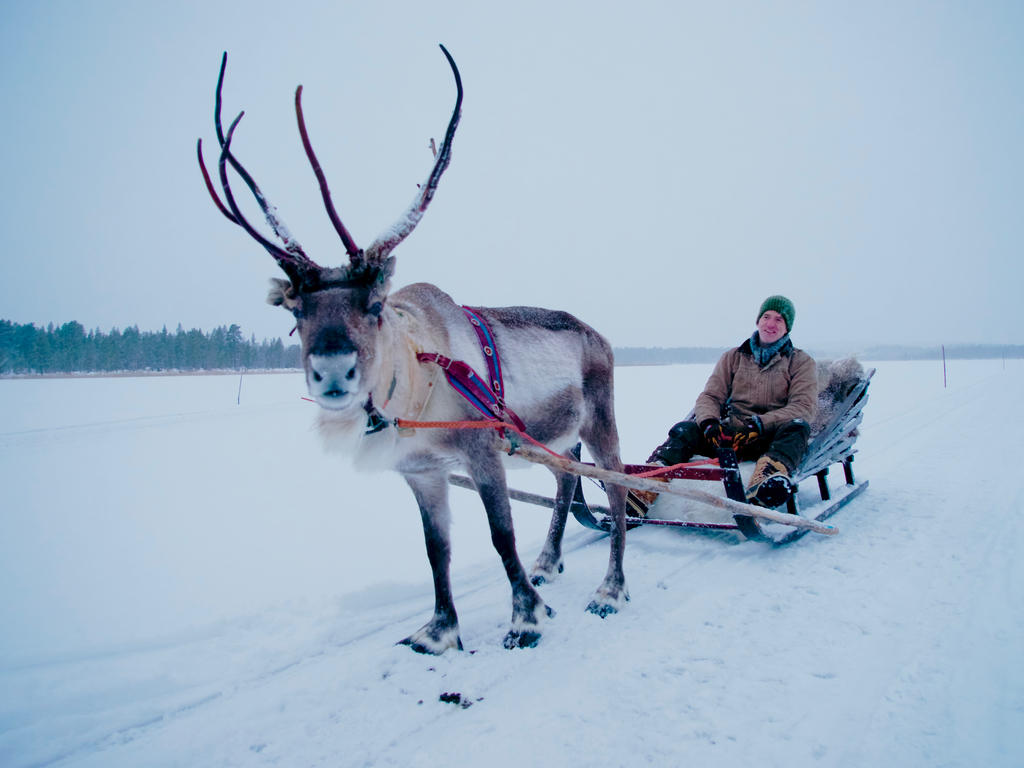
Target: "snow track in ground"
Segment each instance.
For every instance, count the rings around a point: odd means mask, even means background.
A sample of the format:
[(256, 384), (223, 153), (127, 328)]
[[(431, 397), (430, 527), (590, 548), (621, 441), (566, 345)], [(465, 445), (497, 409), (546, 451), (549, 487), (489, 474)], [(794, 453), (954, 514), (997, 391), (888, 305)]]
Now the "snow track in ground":
[[(938, 363), (881, 363), (871, 388), (855, 470), (872, 485), (833, 519), (841, 533), (775, 549), (726, 534), (640, 528), (629, 533), (625, 572), (633, 601), (605, 621), (583, 611), (607, 567), (607, 539), (570, 521), (562, 577), (540, 589), (556, 613), (535, 650), (506, 651), (500, 646), (511, 614), (510, 594), (473, 493), (452, 489), (454, 586), (466, 652), (425, 658), (393, 644), (428, 620), (433, 598), (415, 505), (398, 477), (357, 475), (319, 451), (298, 377), (246, 377), (241, 406), (235, 406), (238, 377), (175, 378), (181, 388), (149, 380), (77, 383), (0, 382), (3, 410), (20, 409), (0, 438), (5, 505), (0, 555), (0, 764), (7, 766), (432, 766), (457, 763), (511, 765), (1011, 766), (1024, 763), (1019, 733), (1024, 729), (1024, 571), (1014, 533), (1024, 501), (1019, 482), (1020, 440), (996, 418), (1024, 398), (1024, 364), (952, 362), (947, 390)], [(619, 369), (618, 406), (626, 458), (644, 456), (688, 403), (675, 404), (675, 393), (698, 391), (708, 366)], [(529, 568), (548, 525), (543, 509), (515, 504), (519, 549)], [(544, 470), (510, 473), (510, 485), (550, 495), (552, 482)], [(45, 409), (49, 397), (60, 404), (33, 421), (28, 404)]]

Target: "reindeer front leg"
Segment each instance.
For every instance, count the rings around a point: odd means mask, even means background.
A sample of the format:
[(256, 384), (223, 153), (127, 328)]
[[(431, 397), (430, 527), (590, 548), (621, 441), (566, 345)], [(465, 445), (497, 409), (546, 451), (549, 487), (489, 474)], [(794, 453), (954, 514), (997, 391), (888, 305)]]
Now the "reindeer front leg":
[(448, 485), (446, 476), (437, 474), (421, 475), (405, 475), (406, 481), (414, 493), (421, 515), (428, 558), (432, 571), (435, 595), (435, 606), (433, 618), (417, 631), (398, 643), (410, 646), (415, 652), (439, 655), (449, 648), (463, 649), (452, 594), (450, 578), (450, 513), (448, 505)]
[(531, 583), (517, 553), (510, 505), (504, 471), (496, 454), (492, 451), (477, 452), (468, 468), (486, 510), (490, 527), (492, 542), (501, 559), (511, 586), (513, 607), (511, 628), (502, 642), (506, 648), (533, 647), (539, 642), (541, 635), (541, 622), (554, 615), (554, 611), (547, 606)]

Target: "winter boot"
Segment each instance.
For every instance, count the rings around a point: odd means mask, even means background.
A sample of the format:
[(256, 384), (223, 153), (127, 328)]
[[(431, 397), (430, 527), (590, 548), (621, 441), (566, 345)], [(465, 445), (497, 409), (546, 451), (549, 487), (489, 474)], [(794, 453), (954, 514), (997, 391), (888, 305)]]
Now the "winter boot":
[[(645, 491), (634, 489), (627, 490), (626, 507), (626, 515), (630, 517), (645, 518), (650, 507), (661, 494), (651, 491)], [(647, 461), (657, 466), (669, 466), (666, 462), (652, 458)], [(655, 475), (648, 479), (668, 483), (667, 479), (663, 477)], [(657, 449), (652, 456), (657, 454)]]
[(769, 508), (775, 508), (785, 503), (789, 498), (792, 492), (792, 485), (787, 468), (782, 462), (765, 454), (758, 459), (746, 491), (747, 502)]
[(626, 505), (626, 515), (630, 517), (645, 518), (649, 508), (660, 495), (650, 491), (644, 491), (632, 489), (627, 492)]

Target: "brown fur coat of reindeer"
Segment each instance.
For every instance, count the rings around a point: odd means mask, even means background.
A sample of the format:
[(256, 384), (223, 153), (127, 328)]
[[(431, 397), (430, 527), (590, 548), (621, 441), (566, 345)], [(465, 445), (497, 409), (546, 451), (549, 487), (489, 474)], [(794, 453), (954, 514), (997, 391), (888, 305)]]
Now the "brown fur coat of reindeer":
[[(465, 470), (474, 482), (487, 514), (493, 540), (512, 589), (512, 621), (503, 643), (508, 648), (533, 646), (540, 639), (543, 622), (553, 614), (535, 588), (562, 570), (561, 542), (576, 477), (556, 472), (557, 497), (548, 537), (529, 576), (517, 553), (501, 451), (495, 430), (418, 430), (406, 437), (393, 425), (396, 418), (450, 422), (479, 416), (452, 388), (437, 385), (439, 368), (418, 361), (417, 353), (438, 353), (484, 371), (485, 359), (476, 335), (459, 306), (439, 288), (421, 282), (390, 293), (395, 247), (411, 233), (426, 209), (449, 162), (452, 140), (461, 114), (462, 82), (454, 60), (442, 45), (457, 85), (456, 105), (433, 168), (404, 217), (365, 250), (358, 248), (336, 213), (327, 184), (308, 137), (301, 108), (301, 85), (296, 92), (295, 107), (303, 145), (318, 181), (327, 212), (347, 252), (348, 265), (328, 269), (313, 262), (287, 230), (250, 175), (231, 152), (231, 140), (242, 114), (224, 132), (220, 115), (226, 56), (222, 62), (216, 93), (215, 123), (220, 150), (218, 167), (223, 203), (203, 162), (201, 141), (196, 149), (207, 188), (223, 215), (246, 231), (272, 255), (289, 279), (275, 280), (267, 301), (291, 311), (297, 324), (308, 391), (319, 407), (319, 429), (329, 447), (351, 454), (359, 467), (393, 469), (404, 477), (419, 506), (434, 585), (435, 605), (432, 619), (401, 642), (418, 651), (437, 654), (462, 646), (450, 582), (448, 479), (453, 470)], [(582, 439), (599, 467), (622, 471), (613, 401), (613, 354), (607, 341), (590, 327), (564, 312), (524, 307), (475, 309), (490, 327), (503, 365), (507, 405), (522, 419), (530, 436), (565, 454)], [(587, 609), (603, 617), (620, 609), (628, 595), (623, 573), (625, 489), (609, 485), (608, 493), (614, 521), (607, 572)], [(243, 217), (229, 184), (229, 168), (247, 184), (281, 246), (267, 239)]]

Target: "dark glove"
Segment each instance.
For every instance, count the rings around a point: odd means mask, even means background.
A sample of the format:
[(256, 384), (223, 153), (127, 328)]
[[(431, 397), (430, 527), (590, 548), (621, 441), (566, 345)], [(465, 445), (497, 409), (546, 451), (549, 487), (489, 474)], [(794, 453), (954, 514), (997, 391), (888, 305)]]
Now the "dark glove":
[(731, 435), (727, 433), (719, 419), (711, 418), (703, 421), (699, 425), (706, 441), (717, 450), (722, 448), (724, 442), (728, 440)]
[(733, 444), (734, 450), (739, 451), (757, 441), (761, 436), (763, 430), (763, 426), (760, 418), (756, 415), (752, 415), (733, 419), (732, 424), (734, 431)]

